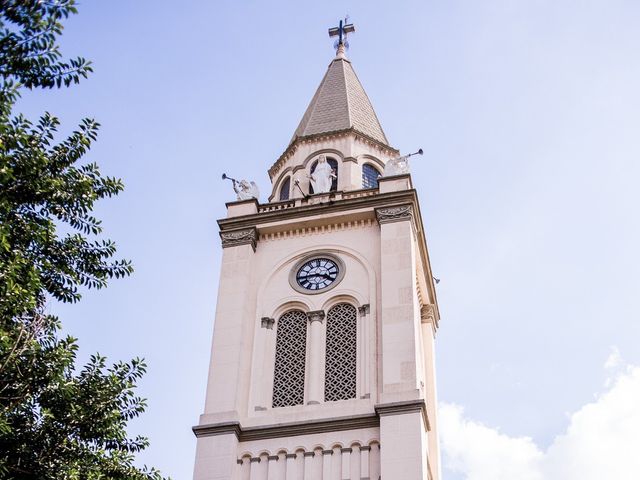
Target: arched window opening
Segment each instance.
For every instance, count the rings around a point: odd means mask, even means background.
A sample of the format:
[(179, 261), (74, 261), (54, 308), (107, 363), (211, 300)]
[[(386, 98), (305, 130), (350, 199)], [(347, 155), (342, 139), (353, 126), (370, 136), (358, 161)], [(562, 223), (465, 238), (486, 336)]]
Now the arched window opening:
[(279, 199), (280, 201), (284, 201), (289, 200), (290, 196), (290, 177), (287, 177), (283, 183), (280, 189)]
[(362, 186), (364, 189), (373, 188), (378, 188), (378, 180), (380, 173), (376, 168), (369, 164), (364, 164), (362, 168)]
[(274, 408), (298, 405), (302, 405), (304, 401), (305, 368), (307, 325), (307, 316), (303, 311), (293, 310), (282, 315), (278, 321), (277, 326), (273, 393), (272, 405)]
[(349, 304), (342, 303), (336, 305), (330, 309), (327, 316), (326, 333), (325, 382), (325, 401), (335, 401), (356, 398), (356, 360), (357, 338), (357, 312), (355, 307)]
[[(327, 158), (327, 162), (330, 166), (335, 176), (332, 180), (330, 191), (337, 191), (338, 179), (338, 163), (335, 159), (331, 158)], [(317, 159), (312, 165), (310, 170), (310, 174), (313, 174), (318, 164)], [(310, 182), (309, 187), (309, 194), (314, 194), (313, 183), (314, 182)]]

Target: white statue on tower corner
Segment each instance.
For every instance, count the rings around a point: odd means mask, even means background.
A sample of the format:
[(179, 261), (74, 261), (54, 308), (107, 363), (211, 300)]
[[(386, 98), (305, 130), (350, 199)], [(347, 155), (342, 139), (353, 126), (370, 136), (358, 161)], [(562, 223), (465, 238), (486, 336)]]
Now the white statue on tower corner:
[(313, 185), (314, 193), (325, 193), (330, 191), (333, 178), (337, 177), (329, 164), (328, 164), (324, 155), (319, 155), (318, 163), (313, 173), (309, 177)]
[(241, 181), (233, 180), (233, 188), (237, 195), (237, 200), (247, 200), (252, 198), (259, 199), (259, 191), (258, 187), (256, 183), (252, 181), (242, 180)]
[(390, 160), (386, 163), (383, 174), (384, 177), (404, 174), (409, 173), (408, 155), (398, 157)]
[(383, 176), (384, 177), (406, 174), (410, 174), (409, 165), (409, 157), (416, 155), (423, 155), (423, 150), (419, 149), (417, 152), (402, 156), (389, 160), (386, 164), (384, 169)]

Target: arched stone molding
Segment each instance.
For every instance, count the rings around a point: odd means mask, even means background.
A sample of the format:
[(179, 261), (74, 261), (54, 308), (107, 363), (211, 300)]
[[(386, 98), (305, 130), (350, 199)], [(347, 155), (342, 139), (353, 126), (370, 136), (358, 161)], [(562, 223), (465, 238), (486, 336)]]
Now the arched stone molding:
[(363, 295), (356, 291), (349, 289), (345, 289), (341, 291), (337, 289), (333, 291), (336, 293), (326, 300), (321, 309), (327, 312), (334, 306), (338, 304), (345, 303), (353, 305), (356, 309), (360, 308), (363, 304), (368, 303)]
[(294, 167), (294, 171), (302, 169), (309, 170), (311, 166), (312, 161), (316, 160), (319, 155), (325, 155), (328, 157), (338, 157), (334, 159), (336, 159), (339, 165), (343, 163), (345, 159), (344, 155), (339, 150), (328, 148), (324, 148), (322, 149), (316, 150), (310, 154), (305, 158), (300, 166)]
[(367, 154), (362, 154), (358, 156), (358, 163), (362, 166), (367, 163), (373, 166), (382, 173), (384, 170), (385, 162), (374, 156)]
[[(376, 285), (377, 277), (376, 272), (372, 264), (356, 250), (340, 245), (327, 244), (303, 248), (290, 253), (275, 264), (270, 275), (266, 276), (259, 285), (257, 295), (257, 311), (270, 315), (266, 312), (275, 312), (285, 301), (298, 302), (307, 305), (309, 310), (320, 310), (326, 300), (325, 295), (338, 295), (342, 293), (356, 297), (361, 304), (370, 303), (375, 306)], [(341, 284), (325, 294), (310, 296), (298, 295), (292, 288), (286, 297), (275, 300), (270, 300), (266, 304), (265, 299), (270, 299), (271, 295), (265, 295), (275, 278), (284, 271), (284, 279), (288, 278), (288, 272), (298, 261), (315, 252), (319, 254), (324, 252), (336, 255), (344, 255), (358, 262), (365, 269), (368, 279), (367, 287), (369, 298), (365, 299), (364, 295), (351, 289), (346, 289)], [(270, 317), (276, 318), (275, 313)]]
[(266, 311), (272, 312), (270, 316), (272, 318), (277, 322), (281, 316), (289, 311), (294, 310), (300, 310), (306, 313), (313, 310), (313, 306), (310, 302), (306, 301), (304, 297), (290, 299), (279, 302), (274, 302), (274, 307)]
[(280, 188), (286, 177), (289, 175), (291, 176), (291, 185), (293, 188), (294, 171), (293, 167), (289, 166), (284, 169), (278, 176), (276, 180), (272, 184), (272, 190), (271, 194), (268, 199), (269, 202), (276, 201), (276, 202), (280, 201), (279, 196)]

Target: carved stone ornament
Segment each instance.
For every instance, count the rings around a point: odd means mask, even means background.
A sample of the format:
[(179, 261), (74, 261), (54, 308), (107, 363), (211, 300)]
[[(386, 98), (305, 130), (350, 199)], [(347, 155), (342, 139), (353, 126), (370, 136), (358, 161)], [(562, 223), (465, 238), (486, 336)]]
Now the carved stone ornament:
[(365, 304), (358, 308), (358, 311), (360, 315), (361, 316), (365, 316), (370, 313), (370, 304)]
[(389, 207), (376, 209), (376, 213), (377, 219), (380, 224), (407, 220), (411, 220), (413, 216), (413, 210), (411, 205), (402, 205), (400, 206)]
[(272, 330), (274, 325), (275, 320), (274, 318), (264, 317), (262, 317), (261, 322), (261, 327), (264, 328)]
[(421, 306), (420, 314), (421, 316), (421, 321), (424, 323), (431, 323), (435, 324), (435, 309), (433, 304), (426, 304)]
[(311, 311), (307, 313), (307, 317), (310, 323), (311, 322), (317, 321), (321, 322), (324, 320), (325, 316), (325, 312), (322, 310), (319, 310), (315, 311)]
[(222, 248), (234, 247), (236, 246), (250, 244), (255, 251), (257, 239), (257, 232), (255, 228), (229, 231), (223, 231), (219, 233), (222, 241)]

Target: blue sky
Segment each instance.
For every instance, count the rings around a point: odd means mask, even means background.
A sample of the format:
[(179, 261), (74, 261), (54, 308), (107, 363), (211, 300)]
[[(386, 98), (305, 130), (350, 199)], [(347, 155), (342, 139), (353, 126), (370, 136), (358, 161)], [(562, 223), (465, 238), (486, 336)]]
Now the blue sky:
[[(140, 2), (84, 2), (65, 30), (62, 50), (69, 56), (82, 55), (94, 61), (95, 74), (71, 90), (26, 93), (18, 108), (32, 118), (46, 109), (60, 117), (67, 132), (84, 116), (95, 117), (102, 125), (100, 138), (88, 157), (109, 174), (124, 178), (126, 192), (100, 205), (97, 212), (123, 257), (131, 258), (137, 271), (129, 279), (114, 281), (107, 290), (87, 293), (79, 305), (51, 307), (80, 342), (83, 359), (96, 350), (113, 361), (143, 355), (150, 366), (140, 390), (149, 400), (149, 410), (131, 429), (150, 435), (152, 446), (140, 459), (179, 480), (191, 477), (195, 444), (191, 431), (203, 406), (221, 251), (215, 220), (225, 215), (224, 202), (234, 199), (230, 185), (219, 180), (222, 172), (257, 181), (266, 200), (270, 187), (266, 170), (282, 153), (334, 54), (326, 31), (347, 12), (356, 26), (349, 55), (391, 143), (405, 153), (422, 147), (426, 154), (412, 161), (412, 176), (420, 195), (433, 269), (440, 279), (438, 291), (442, 320), (437, 339), (438, 395), (443, 404), (445, 478), (475, 480), (516, 478), (591, 479), (570, 467), (598, 456), (567, 448), (603, 433), (581, 427), (593, 411), (619, 412), (612, 422), (640, 426), (639, 407), (622, 408), (614, 399), (640, 399), (640, 351), (639, 278), (640, 254), (640, 161), (640, 2), (616, 0), (467, 0), (412, 2)], [(610, 444), (640, 447), (638, 436), (611, 432)], [(633, 460), (622, 454), (617, 479), (631, 478)], [(513, 470), (495, 452), (513, 452)], [(468, 455), (470, 451), (482, 452), (481, 461)]]

